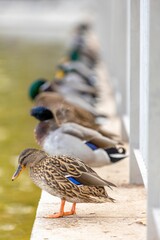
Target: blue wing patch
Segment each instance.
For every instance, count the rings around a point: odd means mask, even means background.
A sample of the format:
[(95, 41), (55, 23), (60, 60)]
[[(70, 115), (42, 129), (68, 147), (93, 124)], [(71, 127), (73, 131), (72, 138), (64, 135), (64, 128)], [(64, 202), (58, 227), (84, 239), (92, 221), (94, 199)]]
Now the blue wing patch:
[(86, 142), (85, 144), (93, 150), (93, 151), (98, 149), (98, 147), (97, 146), (90, 142)]
[(69, 176), (67, 176), (67, 179), (71, 182), (77, 185), (83, 185), (73, 177)]

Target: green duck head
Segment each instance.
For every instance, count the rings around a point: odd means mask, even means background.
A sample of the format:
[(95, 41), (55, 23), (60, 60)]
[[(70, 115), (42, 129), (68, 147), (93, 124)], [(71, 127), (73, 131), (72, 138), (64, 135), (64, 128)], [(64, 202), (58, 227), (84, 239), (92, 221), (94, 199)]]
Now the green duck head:
[(72, 47), (69, 52), (69, 59), (72, 61), (78, 61), (82, 58), (81, 57), (85, 44), (85, 42), (83, 36), (78, 36), (75, 40), (75, 42), (74, 42)]
[(43, 85), (47, 82), (47, 80), (42, 78), (43, 79), (38, 79), (33, 82), (30, 86), (28, 91), (29, 97), (33, 100), (34, 100), (36, 96), (40, 93), (40, 89), (42, 86)]
[(71, 50), (69, 54), (69, 59), (72, 61), (79, 61), (81, 57), (81, 50), (79, 48), (75, 48)]

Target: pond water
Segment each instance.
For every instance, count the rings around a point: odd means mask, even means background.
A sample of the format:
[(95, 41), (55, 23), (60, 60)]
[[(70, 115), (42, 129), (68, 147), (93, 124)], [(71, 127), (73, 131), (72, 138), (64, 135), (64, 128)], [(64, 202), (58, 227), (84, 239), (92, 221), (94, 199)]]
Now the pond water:
[(33, 184), (28, 176), (28, 172), (26, 171), (14, 182), (10, 181), (17, 165), (17, 157), (22, 150), (28, 147), (38, 147), (34, 140), (33, 129), (37, 122), (29, 116), (29, 111), (33, 104), (29, 99), (27, 93), (28, 86), (31, 82), (39, 77), (44, 77), (51, 80), (54, 76), (55, 66), (59, 61), (64, 52), (64, 49), (60, 43), (45, 43), (26, 41), (15, 38), (13, 39), (8, 39), (0, 36), (0, 156), (0, 215), (0, 239), (7, 240), (13, 239), (20, 240), (29, 240), (36, 211), (37, 203), (40, 196), (40, 189)]

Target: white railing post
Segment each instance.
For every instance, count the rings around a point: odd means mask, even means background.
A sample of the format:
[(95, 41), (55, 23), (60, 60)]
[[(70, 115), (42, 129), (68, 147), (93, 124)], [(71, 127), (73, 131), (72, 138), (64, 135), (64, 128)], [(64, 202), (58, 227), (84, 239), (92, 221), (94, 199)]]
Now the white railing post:
[(147, 168), (147, 159), (148, 139), (148, 87), (149, 67), (149, 17), (149, 0), (141, 0), (140, 3), (140, 143), (139, 145), (141, 154), (142, 154), (143, 159), (146, 166)]
[(148, 130), (148, 236), (147, 240), (156, 240), (160, 239), (160, 1), (156, 0), (152, 1), (150, 0), (150, 9), (149, 30), (150, 36), (149, 59), (150, 59), (149, 66), (149, 109)]
[[(103, 6), (107, 8), (106, 9), (104, 15), (102, 26), (103, 26), (103, 31), (105, 31), (105, 38), (104, 45), (106, 45), (105, 50), (106, 48), (106, 53), (105, 60), (107, 61), (110, 74), (112, 75), (111, 83), (114, 89), (118, 93), (117, 95), (118, 111), (120, 114), (125, 113), (126, 115), (126, 108), (127, 110), (126, 103), (126, 88), (127, 84), (126, 83), (126, 78), (127, 50), (127, 35), (126, 31), (127, 25), (127, 0), (118, 0), (120, 1), (112, 0), (105, 0)], [(103, 2), (102, 0), (101, 4), (97, 2), (101, 7)], [(104, 9), (103, 8), (102, 15), (104, 11)]]
[(139, 131), (140, 99), (140, 66), (140, 4), (139, 0), (134, 0), (136, 1), (130, 1), (130, 183), (138, 184), (142, 183), (142, 179), (141, 175), (135, 154), (134, 149), (139, 149)]

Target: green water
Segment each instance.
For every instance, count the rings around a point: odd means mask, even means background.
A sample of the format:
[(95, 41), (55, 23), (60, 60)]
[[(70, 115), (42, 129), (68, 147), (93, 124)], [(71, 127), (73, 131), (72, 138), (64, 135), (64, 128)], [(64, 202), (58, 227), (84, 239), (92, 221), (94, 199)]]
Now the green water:
[(39, 77), (45, 77), (51, 79), (54, 74), (54, 68), (65, 50), (58, 44), (38, 43), (15, 39), (5, 39), (0, 36), (0, 184), (0, 239), (7, 240), (11, 239), (18, 240), (25, 240), (30, 239), (30, 235), (36, 211), (37, 203), (40, 196), (40, 190), (32, 184), (27, 171), (22, 174), (16, 181), (12, 182), (11, 179), (17, 165), (17, 157), (24, 148), (31, 147), (38, 147), (34, 139), (33, 131), (36, 121), (29, 116), (29, 109), (33, 106), (27, 95), (27, 90), (30, 83), (35, 79)]

